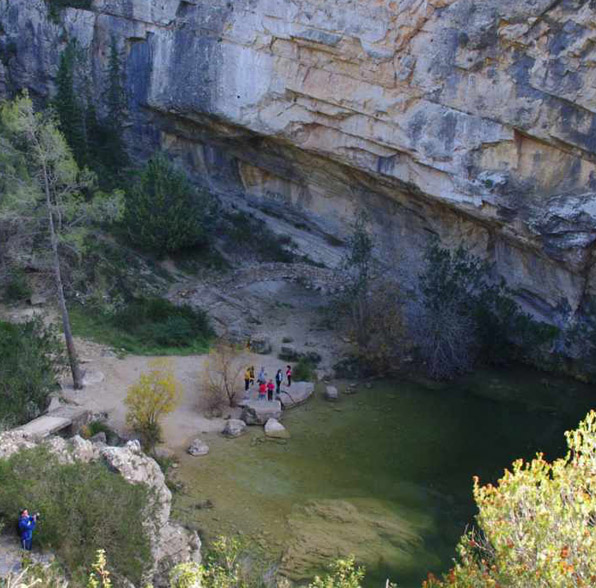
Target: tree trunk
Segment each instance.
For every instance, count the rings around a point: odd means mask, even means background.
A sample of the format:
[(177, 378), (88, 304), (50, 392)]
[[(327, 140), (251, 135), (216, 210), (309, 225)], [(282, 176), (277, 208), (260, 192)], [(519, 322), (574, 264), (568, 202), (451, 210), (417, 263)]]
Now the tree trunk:
[(82, 377), (75, 348), (71, 329), (69, 316), (65, 301), (63, 284), (61, 274), (60, 261), (58, 249), (58, 241), (55, 229), (47, 168), (43, 165), (44, 184), (49, 223), (50, 237), (53, 256), (53, 260), (55, 279), (59, 305), (62, 317), (63, 328), (68, 357), (73, 380), (73, 385), (75, 389), (83, 389)]

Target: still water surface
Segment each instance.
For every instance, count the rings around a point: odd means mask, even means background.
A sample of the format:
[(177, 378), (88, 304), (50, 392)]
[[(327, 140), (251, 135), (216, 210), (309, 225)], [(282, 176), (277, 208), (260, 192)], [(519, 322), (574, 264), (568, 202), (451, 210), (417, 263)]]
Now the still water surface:
[[(285, 574), (296, 580), (311, 577), (326, 559), (352, 553), (367, 566), (366, 586), (382, 586), (388, 576), (402, 588), (418, 586), (429, 571), (439, 573), (448, 569), (458, 539), (476, 513), (471, 495), (472, 475), (479, 475), (482, 481), (495, 481), (516, 457), (530, 458), (539, 450), (551, 459), (565, 453), (563, 431), (574, 427), (596, 401), (595, 388), (523, 369), (502, 372), (482, 371), (448, 385), (436, 386), (406, 381), (378, 383), (332, 404), (321, 399), (319, 393), (310, 403), (284, 414), (284, 423), (293, 437), (287, 442), (264, 441), (262, 428), (251, 427), (249, 434), (239, 439), (206, 438), (212, 449), (206, 458), (182, 457), (179, 472), (188, 492), (176, 498), (174, 512), (180, 519), (193, 520), (208, 540), (219, 534), (241, 533), (262, 544), (272, 559), (283, 555), (281, 566)], [(213, 509), (196, 509), (196, 503), (209, 499), (215, 504)]]

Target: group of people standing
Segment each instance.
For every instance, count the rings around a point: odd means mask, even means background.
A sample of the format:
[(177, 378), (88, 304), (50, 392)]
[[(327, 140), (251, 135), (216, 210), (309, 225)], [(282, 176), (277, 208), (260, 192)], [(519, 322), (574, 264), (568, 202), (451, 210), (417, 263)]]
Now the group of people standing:
[[(264, 367), (265, 366), (261, 366), (256, 382), (258, 386), (258, 399), (263, 401), (267, 397), (268, 401), (273, 401), (275, 392), (275, 398), (278, 399), (281, 391), (281, 386), (284, 380), (284, 375), (282, 369), (278, 369), (273, 380), (268, 377)], [(246, 367), (244, 375), (245, 393), (255, 384), (255, 369), (252, 365)], [(292, 367), (288, 364), (285, 370), (285, 376), (287, 381), (286, 385), (290, 388), (292, 379)]]

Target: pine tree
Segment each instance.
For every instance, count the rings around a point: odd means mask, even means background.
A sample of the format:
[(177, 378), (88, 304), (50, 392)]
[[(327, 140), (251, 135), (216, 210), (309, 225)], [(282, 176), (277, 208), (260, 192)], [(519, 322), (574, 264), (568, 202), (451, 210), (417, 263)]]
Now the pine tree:
[(61, 56), (57, 79), (57, 94), (54, 101), (54, 107), (58, 116), (60, 130), (65, 137), (78, 165), (82, 167), (88, 163), (88, 146), (87, 131), (85, 121), (85, 107), (77, 97), (75, 86), (75, 74), (78, 57), (78, 50), (75, 41), (68, 44)]
[(121, 63), (121, 58), (115, 38), (112, 36), (108, 69), (107, 88), (105, 98), (107, 117), (103, 125), (103, 155), (102, 160), (108, 171), (116, 175), (127, 165), (127, 157), (124, 147), (122, 132), (126, 114), (127, 99), (123, 80), (124, 76)]

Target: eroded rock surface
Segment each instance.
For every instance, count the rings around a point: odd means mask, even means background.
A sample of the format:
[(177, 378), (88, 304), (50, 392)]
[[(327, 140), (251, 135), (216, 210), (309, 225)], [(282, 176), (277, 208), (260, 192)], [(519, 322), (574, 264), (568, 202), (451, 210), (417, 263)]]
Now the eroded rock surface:
[(105, 85), (110, 39), (114, 37), (124, 57), (130, 113), (127, 135), (134, 156), (145, 157), (160, 145), (179, 158), (190, 171), (239, 204), (258, 207), (277, 231), (290, 236), (311, 258), (333, 266), (341, 257), (340, 245), (357, 210), (365, 208), (374, 223), (380, 256), (391, 266), (401, 265), (416, 273), (429, 237), (438, 236), (446, 246), (463, 242), (472, 251), (493, 261), (529, 309), (542, 318), (561, 323), (571, 319), (595, 289), (592, 255), (596, 233), (596, 49), (596, 7), (587, 1), (441, 0), (326, 0), (211, 0), (93, 0), (92, 10), (64, 9), (59, 24), (49, 18), (45, 0), (0, 0), (0, 95), (28, 86), (37, 99), (52, 96), (60, 52), (69, 38), (89, 53), (91, 74), (100, 94)]

